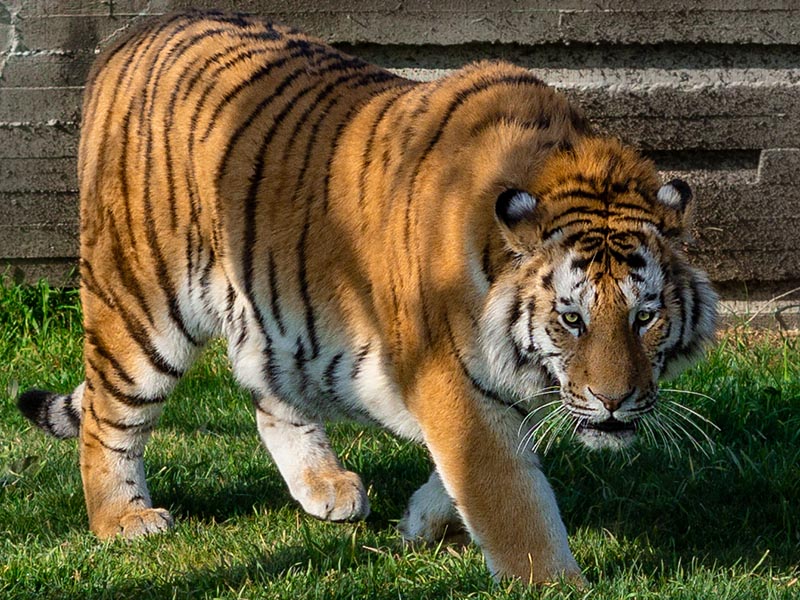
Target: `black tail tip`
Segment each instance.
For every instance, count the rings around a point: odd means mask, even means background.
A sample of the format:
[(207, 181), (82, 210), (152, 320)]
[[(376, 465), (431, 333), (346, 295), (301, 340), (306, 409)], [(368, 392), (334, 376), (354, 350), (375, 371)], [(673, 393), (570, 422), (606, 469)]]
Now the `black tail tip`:
[(43, 409), (47, 404), (48, 400), (52, 393), (44, 390), (33, 389), (25, 392), (20, 395), (17, 400), (17, 406), (21, 413), (29, 420), (38, 425), (40, 421), (40, 416)]

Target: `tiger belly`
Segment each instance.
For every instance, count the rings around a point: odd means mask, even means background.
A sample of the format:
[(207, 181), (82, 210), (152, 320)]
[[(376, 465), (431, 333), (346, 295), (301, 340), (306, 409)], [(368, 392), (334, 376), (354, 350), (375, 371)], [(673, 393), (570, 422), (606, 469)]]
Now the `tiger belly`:
[[(211, 335), (221, 335), (227, 340), (228, 354), (236, 381), (257, 396), (274, 396), (309, 418), (321, 421), (351, 420), (380, 425), (405, 438), (421, 440), (421, 432), (417, 423), (406, 407), (399, 388), (391, 375), (391, 365), (382, 342), (376, 334), (369, 337), (350, 332), (346, 327), (334, 330), (318, 329), (317, 334), (321, 342), (315, 356), (306, 340), (307, 334), (301, 315), (284, 314), (280, 327), (266, 307), (256, 308), (241, 294), (232, 293), (226, 282), (206, 297), (212, 298), (217, 318), (200, 317), (208, 305), (195, 305), (196, 313), (201, 321), (218, 323), (218, 330)], [(332, 318), (321, 322), (343, 322)]]

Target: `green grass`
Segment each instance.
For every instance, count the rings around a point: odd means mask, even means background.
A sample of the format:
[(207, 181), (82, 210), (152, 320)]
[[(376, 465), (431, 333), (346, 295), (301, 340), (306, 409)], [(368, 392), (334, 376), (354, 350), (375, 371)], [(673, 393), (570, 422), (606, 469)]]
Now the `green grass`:
[(374, 512), (364, 524), (327, 524), (308, 517), (295, 505), (258, 440), (248, 398), (232, 382), (220, 343), (213, 345), (171, 398), (145, 455), (151, 491), (157, 505), (168, 507), (179, 520), (175, 531), (143, 540), (101, 542), (88, 533), (74, 441), (58, 442), (30, 427), (13, 406), (18, 391), (34, 386), (68, 390), (82, 380), (80, 311), (75, 292), (39, 287), (0, 287), (0, 553), (0, 597), (5, 598), (444, 598), (718, 598), (743, 599), (800, 598), (800, 339), (740, 330), (726, 334), (706, 360), (671, 385), (715, 397), (716, 401), (691, 395), (679, 399), (719, 425), (707, 454), (689, 448), (672, 458), (663, 448), (641, 445), (627, 454), (588, 453), (571, 443), (560, 444), (545, 457), (545, 468), (555, 488), (575, 553), (592, 585), (586, 591), (558, 585), (531, 590), (513, 582), (493, 583), (477, 547), (405, 548), (394, 528), (410, 494), (426, 479), (429, 467), (424, 449), (377, 431), (341, 425), (330, 428), (333, 442), (348, 467), (364, 475)]

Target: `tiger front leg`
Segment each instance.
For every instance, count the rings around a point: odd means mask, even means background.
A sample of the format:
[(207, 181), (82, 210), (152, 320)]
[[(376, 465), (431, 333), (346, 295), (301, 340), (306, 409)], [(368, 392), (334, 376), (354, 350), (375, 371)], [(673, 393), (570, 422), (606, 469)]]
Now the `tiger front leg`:
[(363, 519), (369, 514), (370, 508), (366, 491), (358, 475), (343, 468), (330, 445), (323, 424), (308, 419), (286, 404), (273, 396), (263, 396), (255, 399), (257, 425), (261, 439), (273, 458), (292, 495), (301, 505), (306, 512), (320, 519), (332, 521), (347, 521)]
[(461, 373), (457, 364), (447, 363), (426, 367), (409, 398), (409, 407), (420, 423), (424, 437), (446, 490), (452, 498), (470, 534), (483, 550), (489, 568), (496, 577), (513, 576), (530, 583), (550, 582), (563, 578), (583, 583), (580, 570), (568, 546), (566, 529), (560, 517), (554, 494), (533, 454), (516, 450), (516, 429), (507, 407), (481, 395)]

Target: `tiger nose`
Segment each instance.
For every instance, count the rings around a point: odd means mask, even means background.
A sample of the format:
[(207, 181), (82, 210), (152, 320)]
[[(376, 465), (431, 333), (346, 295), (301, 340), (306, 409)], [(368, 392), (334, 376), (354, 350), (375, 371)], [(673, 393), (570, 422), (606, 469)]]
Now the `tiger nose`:
[(611, 413), (612, 413), (619, 409), (620, 405), (626, 400), (634, 396), (636, 392), (636, 388), (632, 388), (626, 392), (622, 394), (611, 396), (596, 392), (589, 388), (589, 390), (596, 398), (600, 400), (605, 408)]

